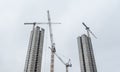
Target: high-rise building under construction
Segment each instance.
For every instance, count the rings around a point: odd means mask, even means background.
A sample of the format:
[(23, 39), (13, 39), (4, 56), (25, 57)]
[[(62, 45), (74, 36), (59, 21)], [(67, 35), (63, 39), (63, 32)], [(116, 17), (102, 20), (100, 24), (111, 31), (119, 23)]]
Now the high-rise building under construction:
[(93, 50), (91, 41), (90, 37), (84, 34), (83, 35), (77, 38), (78, 44), (79, 55), (80, 61), (81, 72), (97, 72), (96, 63), (95, 62)]
[(42, 57), (43, 46), (44, 34), (44, 29), (41, 28), (37, 26), (36, 27), (34, 26), (32, 31), (31, 32), (29, 43), (29, 47), (28, 48), (26, 60), (25, 65), (24, 72), (41, 72)]

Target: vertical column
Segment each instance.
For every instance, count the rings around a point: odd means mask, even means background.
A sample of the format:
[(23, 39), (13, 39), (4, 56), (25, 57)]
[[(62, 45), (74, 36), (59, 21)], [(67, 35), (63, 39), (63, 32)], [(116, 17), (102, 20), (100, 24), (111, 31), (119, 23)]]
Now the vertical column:
[(54, 52), (51, 51), (51, 63), (50, 68), (50, 72), (54, 72)]
[(33, 31), (31, 31), (29, 42), (27, 54), (25, 64), (24, 72), (27, 72), (29, 63), (30, 55), (31, 51), (31, 47), (33, 38)]
[(91, 58), (92, 64), (93, 72), (97, 72), (96, 62), (95, 61), (93, 49), (92, 45), (91, 38), (88, 37), (89, 47), (89, 49), (91, 54)]
[(84, 55), (83, 47), (82, 42), (82, 38), (80, 37), (77, 38), (78, 44), (79, 57), (80, 62), (81, 72), (86, 72), (86, 68)]
[(43, 48), (44, 38), (44, 29), (41, 28), (41, 30), (39, 34), (40, 35), (39, 40), (39, 46), (38, 55), (37, 60), (38, 58), (37, 63), (37, 71), (35, 72), (41, 72), (42, 59)]
[(38, 43), (39, 41), (38, 42), (39, 38), (39, 29), (41, 28), (37, 27), (36, 27), (34, 31), (32, 44), (31, 48), (31, 52), (29, 61), (28, 72), (34, 72), (35, 70), (35, 66), (37, 54)]

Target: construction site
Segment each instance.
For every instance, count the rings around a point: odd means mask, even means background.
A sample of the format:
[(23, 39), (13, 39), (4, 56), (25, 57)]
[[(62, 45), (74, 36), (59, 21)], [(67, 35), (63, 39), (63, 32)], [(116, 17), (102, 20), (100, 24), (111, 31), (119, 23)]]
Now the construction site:
[(120, 72), (120, 37), (120, 0), (1, 0), (0, 3), (0, 38), (0, 72)]
[[(49, 48), (51, 52), (50, 65), (50, 72), (56, 72), (54, 71), (55, 67), (55, 58), (58, 58), (65, 67), (65, 72), (69, 72), (69, 68), (73, 67), (72, 66), (71, 60), (69, 57), (68, 62), (66, 62), (56, 53), (58, 52), (56, 46), (54, 45), (56, 45), (54, 41), (52, 26), (52, 24), (62, 24), (60, 23), (51, 22), (51, 20), (49, 11), (48, 9), (47, 14), (48, 22), (39, 22), (23, 23), (26, 25), (32, 25), (33, 27), (32, 31), (31, 31), (29, 43), (27, 54), (25, 65), (24, 72), (43, 72), (41, 71), (42, 65), (42, 61), (44, 45), (44, 36), (45, 36), (44, 34), (45, 30), (39, 26), (38, 27), (38, 23), (40, 25), (45, 24), (49, 26), (49, 30), (50, 46), (47, 48)], [(82, 23), (85, 28), (87, 32), (87, 34), (84, 34), (80, 36), (79, 35), (77, 39), (76, 37), (78, 43), (78, 47), (79, 57), (80, 62), (81, 72), (97, 72), (96, 64), (95, 62), (94, 55), (93, 51), (92, 44), (90, 36), (90, 34), (96, 38), (97, 38), (85, 23), (84, 22)]]

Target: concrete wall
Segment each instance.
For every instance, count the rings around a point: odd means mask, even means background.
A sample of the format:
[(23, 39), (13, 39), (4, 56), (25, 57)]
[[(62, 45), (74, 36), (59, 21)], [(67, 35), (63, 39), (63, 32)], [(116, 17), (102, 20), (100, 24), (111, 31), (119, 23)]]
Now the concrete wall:
[(80, 61), (81, 72), (97, 72), (95, 61), (93, 52), (92, 45), (90, 38), (88, 37), (84, 34), (83, 35), (77, 38), (78, 44), (79, 57)]
[(41, 29), (41, 28), (37, 26), (37, 27), (32, 30), (31, 32), (29, 44), (27, 55), (26, 60), (24, 72), (41, 72), (41, 66), (42, 62), (41, 64), (42, 60), (42, 55), (43, 47), (44, 33), (44, 29)]

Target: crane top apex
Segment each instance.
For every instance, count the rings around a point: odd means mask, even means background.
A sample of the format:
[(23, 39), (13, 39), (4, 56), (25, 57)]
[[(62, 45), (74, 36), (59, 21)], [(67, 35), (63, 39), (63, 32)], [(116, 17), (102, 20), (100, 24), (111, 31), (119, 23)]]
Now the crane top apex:
[(83, 22), (81, 23), (86, 27), (86, 31), (87, 30), (91, 29)]
[(91, 33), (97, 40), (97, 38), (93, 32), (92, 34), (92, 32), (88, 26), (83, 22), (82, 23), (85, 27), (86, 28), (88, 37), (90, 37), (89, 33)]

